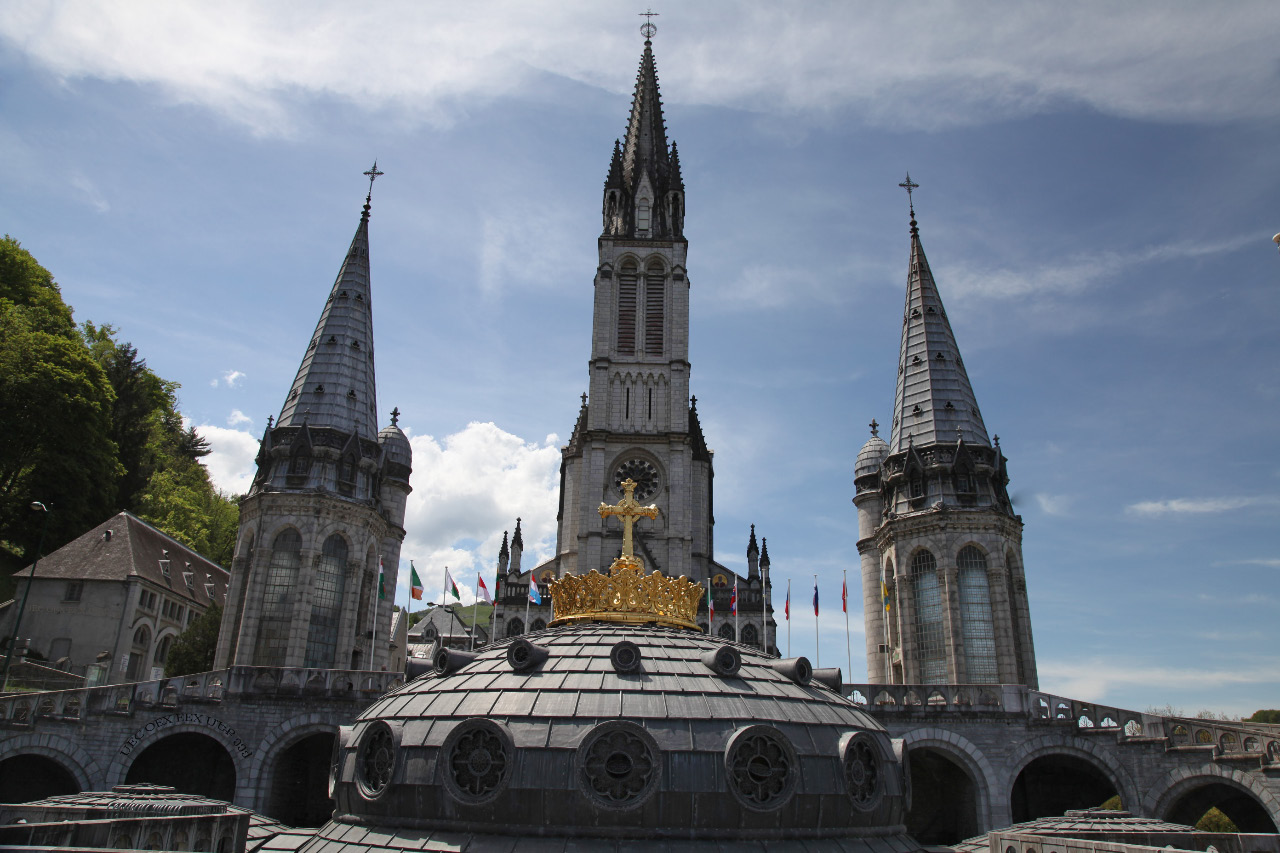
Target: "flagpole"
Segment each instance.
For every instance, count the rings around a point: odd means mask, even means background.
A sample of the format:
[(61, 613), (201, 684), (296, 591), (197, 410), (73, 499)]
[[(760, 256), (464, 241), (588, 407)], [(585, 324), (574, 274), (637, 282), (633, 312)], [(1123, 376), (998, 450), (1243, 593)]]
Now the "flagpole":
[(791, 646), (791, 628), (789, 616), (789, 604), (791, 584), (790, 578), (787, 579), (787, 620), (787, 648), (788, 658), (790, 658)]
[(492, 604), (492, 610), (491, 629), (490, 642), (496, 641), (496, 626), (497, 608), (496, 604), (500, 590), (501, 581), (497, 578), (495, 572), (495, 581), (494, 600)]
[(740, 612), (741, 608), (738, 599), (738, 580), (735, 572), (735, 580), (733, 594), (733, 613), (735, 620), (734, 632), (736, 641), (741, 642), (742, 640), (740, 630)]
[(881, 617), (885, 650), (884, 657), (885, 684), (891, 683), (891, 662), (890, 639), (888, 590), (885, 575), (882, 568), (881, 576), (882, 588), (881, 592), (882, 598), (882, 606)]
[(819, 602), (817, 582), (817, 573), (814, 574), (815, 588), (815, 666), (820, 668), (820, 647), (818, 618), (819, 614)]
[(372, 607), (370, 652), (369, 669), (372, 670), (376, 668), (377, 617), (378, 603), (383, 591), (383, 557), (379, 554), (378, 561), (378, 568), (377, 593), (371, 597), (373, 601)]
[[(848, 668), (847, 673), (851, 673), (852, 669), (851, 644), (849, 621), (847, 605), (847, 569), (843, 569), (844, 585), (842, 591), (842, 606), (845, 612), (846, 628), (846, 640), (848, 660)], [(845, 677), (852, 677), (850, 675)]]
[[(532, 598), (531, 593), (531, 588), (526, 595), (526, 609), (523, 629), (522, 633), (526, 634), (530, 632), (529, 615)], [(536, 583), (536, 577), (534, 571), (530, 570), (530, 585)]]
[(708, 636), (714, 635), (714, 604), (711, 597), (712, 593), (711, 580), (709, 577), (706, 582), (708, 613)]
[[(475, 647), (475, 635), (478, 622), (478, 610), (479, 588), (478, 585), (474, 592), (473, 611), (473, 619), (471, 627), (471, 638), (469, 651), (473, 651)], [(478, 580), (481, 576), (477, 573)]]

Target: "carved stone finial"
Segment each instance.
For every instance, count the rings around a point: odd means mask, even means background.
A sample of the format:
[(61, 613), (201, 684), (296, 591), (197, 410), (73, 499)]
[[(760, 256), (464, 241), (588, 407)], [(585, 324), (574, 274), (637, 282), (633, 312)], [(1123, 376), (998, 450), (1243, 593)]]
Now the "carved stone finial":
[(391, 426), (398, 426), (398, 420), (400, 413), (398, 406), (392, 409), (391, 416)]
[(272, 429), (274, 422), (274, 417), (269, 414), (267, 424), (268, 429)]
[(878, 437), (878, 430), (879, 426), (876, 420), (873, 418), (869, 425), (871, 432), (872, 437)]
[(588, 396), (586, 392), (582, 393), (581, 398), (582, 406), (585, 408), (587, 405)]

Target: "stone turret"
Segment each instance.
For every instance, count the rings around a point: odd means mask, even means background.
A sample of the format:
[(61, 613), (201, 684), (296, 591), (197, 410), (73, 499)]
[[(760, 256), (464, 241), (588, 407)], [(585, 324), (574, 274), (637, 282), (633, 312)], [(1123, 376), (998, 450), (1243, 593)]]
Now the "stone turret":
[[(215, 663), (216, 668), (234, 665), (377, 669), (387, 664), (388, 637), (412, 464), (411, 444), (398, 425), (399, 410), (392, 411), (390, 425), (377, 429), (369, 242), (371, 198), (367, 197), (358, 225), (277, 420), (269, 420), (258, 452), (256, 477), (240, 508), (240, 527)], [(385, 572), (385, 598), (377, 592), (380, 560)]]
[(760, 552), (757, 542), (755, 529), (755, 525), (752, 523), (750, 531), (749, 541), (747, 549), (748, 575), (748, 580), (754, 580), (759, 577), (760, 563)]
[(923, 249), (912, 204), (909, 269), (890, 442), (880, 439), (876, 422), (854, 465), (869, 678), (876, 683), (1013, 683), (1038, 686), (1021, 552), (1022, 521), (1013, 511), (1007, 492), (1006, 462), (997, 442), (990, 440), (943, 303)]

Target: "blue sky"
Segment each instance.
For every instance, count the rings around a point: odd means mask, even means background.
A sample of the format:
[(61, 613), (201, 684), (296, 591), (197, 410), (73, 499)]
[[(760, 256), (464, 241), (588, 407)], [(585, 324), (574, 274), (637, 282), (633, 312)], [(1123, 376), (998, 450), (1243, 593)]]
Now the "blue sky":
[[(1139, 710), (1154, 705), (1244, 713), (1280, 705), (1280, 457), (1273, 442), (1280, 415), (1280, 258), (1270, 237), (1279, 230), (1280, 8), (1273, 3), (872, 3), (744, 4), (710, 1), (660, 11), (654, 44), (670, 136), (678, 142), (687, 185), (693, 390), (716, 461), (718, 560), (742, 568), (749, 524), (769, 539), (776, 589), (793, 579), (792, 651), (864, 678), (851, 466), (872, 418), (890, 420), (909, 240), (902, 177), (911, 170), (924, 243), (989, 429), (1001, 436), (1025, 530), (1024, 551), (1042, 688)], [(368, 165), (378, 159), (371, 234), (380, 411), (399, 406), (416, 454), (400, 600), (411, 556), (432, 590), (447, 566), (463, 581), (492, 569), (501, 535), (522, 515), (529, 550), (545, 556), (552, 546), (559, 453), (585, 389), (600, 195), (613, 139), (622, 134), (641, 48), (638, 7), (584, 2), (99, 4), (23, 2), (0, 19), (0, 225), (54, 272), (79, 319), (115, 325), (160, 375), (182, 383), (181, 409), (215, 444), (209, 467), (222, 488), (243, 491), (265, 419), (278, 411), (359, 216)], [(842, 570), (851, 577), (852, 667), (848, 662), (839, 597)], [(815, 572), (823, 594), (819, 649), (808, 604)]]

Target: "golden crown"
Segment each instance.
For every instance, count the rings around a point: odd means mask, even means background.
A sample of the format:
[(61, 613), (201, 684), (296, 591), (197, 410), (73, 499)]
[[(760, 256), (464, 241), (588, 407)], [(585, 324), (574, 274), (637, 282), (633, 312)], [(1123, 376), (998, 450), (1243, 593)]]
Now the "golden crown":
[(582, 576), (568, 575), (549, 584), (554, 616), (551, 626), (583, 621), (603, 621), (636, 624), (654, 623), (699, 630), (695, 618), (704, 592), (701, 586), (685, 577), (669, 578), (656, 570), (646, 577), (643, 573), (643, 564), (635, 556), (620, 556), (612, 565), (608, 576), (594, 570)]

